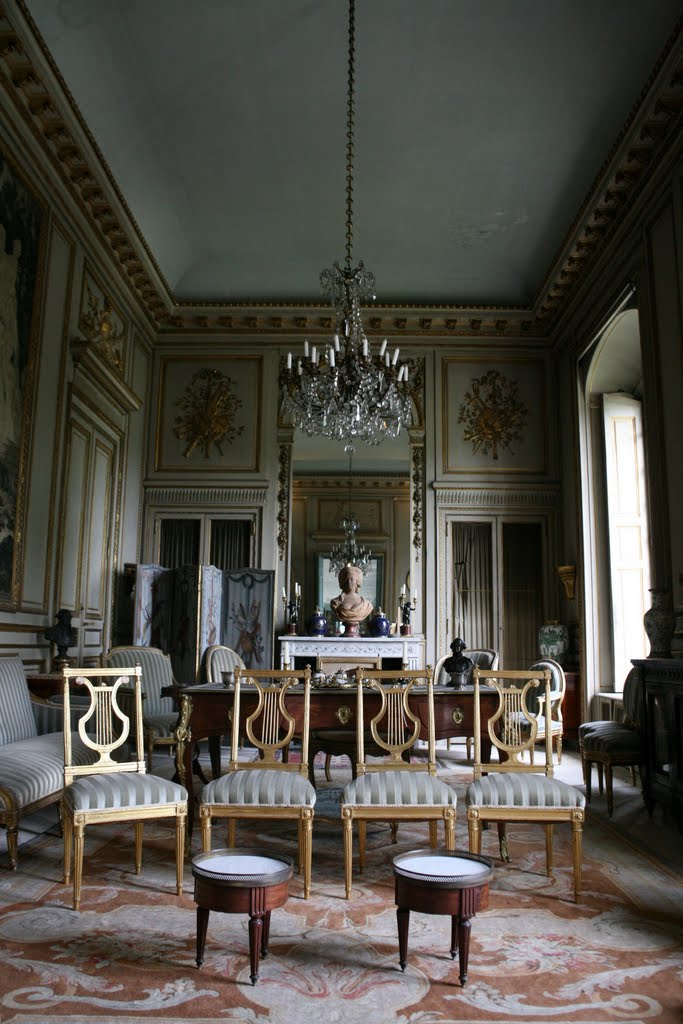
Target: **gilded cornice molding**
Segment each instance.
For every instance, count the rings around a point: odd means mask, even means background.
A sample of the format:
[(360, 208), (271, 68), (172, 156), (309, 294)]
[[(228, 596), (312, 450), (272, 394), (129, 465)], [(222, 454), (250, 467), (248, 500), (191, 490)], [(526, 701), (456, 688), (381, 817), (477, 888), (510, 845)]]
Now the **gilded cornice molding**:
[[(328, 308), (309, 302), (278, 302), (192, 303), (175, 300), (76, 104), (37, 31), (24, 0), (13, 0), (0, 9), (0, 80), (12, 100), (107, 251), (111, 253), (149, 318), (163, 334), (192, 331), (233, 335), (328, 334), (333, 324)], [(404, 333), (412, 338), (429, 340), (458, 337), (517, 338), (546, 341), (576, 287), (601, 252), (642, 190), (650, 170), (658, 164), (680, 134), (683, 106), (683, 46), (679, 25), (643, 90), (550, 267), (533, 303), (528, 307), (437, 305), (366, 306), (367, 334)]]
[(559, 506), (559, 489), (535, 488), (524, 489), (514, 488), (491, 488), (459, 486), (455, 487), (442, 484), (433, 484), (432, 488), (436, 493), (436, 500), (438, 508), (456, 507), (460, 510), (498, 507), (509, 509), (516, 507), (535, 508)]
[(177, 486), (170, 487), (154, 486), (145, 488), (146, 504), (151, 505), (178, 506), (207, 506), (215, 508), (221, 505), (244, 506), (265, 505), (268, 497), (268, 485), (260, 486), (226, 488), (185, 487)]

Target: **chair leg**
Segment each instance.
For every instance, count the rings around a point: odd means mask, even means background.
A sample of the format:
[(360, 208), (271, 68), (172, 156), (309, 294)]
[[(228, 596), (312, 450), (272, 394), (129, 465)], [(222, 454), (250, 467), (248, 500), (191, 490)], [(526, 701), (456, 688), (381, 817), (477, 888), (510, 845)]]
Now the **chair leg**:
[(212, 819), (207, 807), (200, 807), (200, 814), (201, 844), (203, 852), (209, 852), (211, 848), (211, 837)]
[(236, 829), (237, 819), (230, 817), (228, 820), (228, 827), (227, 831), (228, 847), (230, 848), (234, 848), (236, 844)]
[(552, 874), (553, 870), (553, 825), (548, 823), (544, 826), (545, 832), (546, 860), (546, 873), (549, 878)]
[(140, 876), (142, 868), (142, 856), (143, 846), (144, 826), (144, 822), (135, 822), (135, 874)]
[(606, 796), (608, 815), (611, 819), (613, 811), (613, 769), (611, 764), (607, 764), (605, 767)]
[(447, 810), (444, 816), (445, 846), (447, 851), (451, 852), (455, 850), (455, 823), (456, 819), (455, 812), (451, 813)]
[(396, 844), (399, 826), (399, 821), (394, 821), (390, 823), (390, 828), (391, 840), (392, 844)]
[(557, 751), (558, 765), (561, 765), (562, 761), (562, 734), (558, 733), (556, 736)]
[(313, 815), (307, 811), (302, 819), (300, 819), (300, 827), (302, 834), (302, 850), (303, 870), (304, 892), (304, 899), (309, 899), (311, 886), (312, 862), (312, 835)]
[(497, 827), (499, 842), (499, 847), (501, 859), (506, 862), (510, 862), (511, 859), (508, 848), (506, 828), (506, 823), (502, 821), (498, 821)]
[(182, 895), (183, 889), (184, 859), (185, 829), (186, 831), (186, 812), (180, 814), (176, 814), (176, 846), (175, 850), (176, 856), (176, 890), (178, 896)]
[(359, 869), (361, 873), (364, 871), (366, 859), (366, 828), (367, 824), (365, 819), (359, 819), (358, 824), (359, 859)]
[(85, 825), (74, 823), (74, 869), (73, 892), (73, 910), (78, 911), (80, 906), (82, 875)]
[(636, 770), (635, 765), (630, 765), (630, 773), (631, 783), (634, 787), (637, 785)]
[(481, 850), (481, 823), (479, 818), (469, 817), (468, 815), (468, 825), (469, 851), (476, 854), (480, 854)]
[(347, 900), (351, 898), (352, 884), (352, 852), (353, 834), (352, 832), (353, 820), (350, 815), (343, 819), (343, 840), (345, 891), (345, 897)]
[(466, 754), (468, 761), (472, 759), (472, 753), (473, 737), (466, 737)]
[(598, 781), (599, 793), (601, 796), (603, 793), (603, 783), (604, 773), (603, 766), (602, 762), (598, 761), (596, 766), (597, 768)]
[(575, 902), (579, 902), (582, 885), (582, 841), (583, 815), (572, 819), (572, 840), (573, 862), (574, 884), (574, 896)]
[(430, 819), (428, 825), (429, 823), (429, 828), (430, 846), (432, 849), (436, 849), (438, 845), (438, 823), (436, 819)]
[(592, 763), (585, 755), (582, 750), (581, 754), (582, 760), (582, 766), (587, 803), (591, 803), (592, 775)]
[(73, 833), (72, 820), (66, 809), (62, 807), (60, 814), (62, 821), (64, 851), (63, 856), (63, 867), (64, 871), (63, 884), (68, 885), (71, 875), (71, 861), (72, 853)]

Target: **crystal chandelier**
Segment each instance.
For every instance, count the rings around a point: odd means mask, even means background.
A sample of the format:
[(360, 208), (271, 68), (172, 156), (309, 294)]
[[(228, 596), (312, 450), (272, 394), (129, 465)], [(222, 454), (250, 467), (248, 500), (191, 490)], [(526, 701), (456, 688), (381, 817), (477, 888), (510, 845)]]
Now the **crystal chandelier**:
[(344, 538), (343, 542), (334, 546), (329, 554), (330, 564), (330, 572), (338, 575), (341, 569), (346, 565), (350, 564), (355, 566), (364, 574), (369, 567), (371, 560), (371, 551), (358, 543), (356, 537), (359, 527), (359, 523), (351, 509), (352, 477), (352, 459), (355, 448), (350, 444), (346, 444), (345, 449), (349, 456), (349, 487), (347, 512), (339, 524), (344, 531)]
[(389, 352), (386, 338), (377, 352), (373, 352), (364, 331), (361, 314), (361, 299), (374, 300), (374, 275), (365, 268), (362, 261), (352, 268), (354, 106), (355, 0), (349, 0), (347, 123), (346, 252), (344, 268), (337, 262), (320, 274), (321, 289), (329, 296), (334, 310), (335, 327), (333, 337), (319, 346), (304, 343), (303, 357), (294, 358), (288, 352), (286, 369), (283, 374), (282, 409), (294, 425), (310, 436), (321, 436), (343, 441), (359, 439), (375, 446), (387, 437), (395, 439), (411, 419), (408, 363), (399, 363), (399, 349)]

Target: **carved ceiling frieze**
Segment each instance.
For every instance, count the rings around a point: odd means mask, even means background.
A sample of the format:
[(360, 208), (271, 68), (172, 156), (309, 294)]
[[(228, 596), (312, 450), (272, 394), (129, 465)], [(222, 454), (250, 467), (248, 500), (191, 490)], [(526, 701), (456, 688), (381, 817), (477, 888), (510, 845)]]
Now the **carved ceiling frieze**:
[[(35, 28), (24, 2), (18, 0), (15, 10), (0, 9), (0, 82), (40, 143), (42, 149), (104, 245), (113, 253), (121, 272), (151, 320), (163, 332), (197, 330), (225, 333), (328, 332), (330, 317), (308, 304), (257, 303), (199, 304), (176, 303), (117, 186), (52, 59), (46, 51), (41, 56), (51, 67), (50, 82), (46, 82), (30, 52), (21, 35)], [(529, 309), (518, 308), (397, 306), (390, 310), (369, 310), (369, 330), (374, 333), (401, 331), (417, 338), (462, 336), (547, 338), (571, 295), (641, 190), (648, 170), (663, 157), (670, 143), (680, 133), (683, 108), (683, 58), (679, 52), (675, 60), (670, 52), (661, 59), (596, 179)]]

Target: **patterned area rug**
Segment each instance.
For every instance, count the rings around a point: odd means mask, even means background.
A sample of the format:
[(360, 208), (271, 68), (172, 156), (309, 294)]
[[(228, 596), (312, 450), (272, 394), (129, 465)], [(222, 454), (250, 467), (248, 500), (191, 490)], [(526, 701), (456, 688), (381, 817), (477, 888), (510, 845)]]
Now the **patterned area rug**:
[[(49, 1022), (115, 1024), (180, 1020), (201, 1024), (313, 1024), (323, 1019), (332, 1024), (445, 1024), (456, 1022), (611, 1024), (615, 1022), (680, 1024), (683, 1008), (683, 887), (680, 878), (590, 819), (585, 830), (582, 903), (573, 903), (569, 829), (557, 826), (555, 878), (545, 877), (543, 832), (539, 827), (509, 827), (511, 865), (498, 860), (496, 830), (484, 834), (484, 851), (496, 860), (489, 909), (473, 919), (468, 984), (462, 988), (449, 953), (450, 923), (446, 917), (411, 914), (407, 970), (400, 972), (391, 862), (396, 853), (428, 845), (426, 825), (401, 826), (395, 846), (385, 825), (368, 827), (368, 869), (361, 879), (354, 864), (354, 898), (344, 900), (341, 827), (331, 811), (349, 771), (335, 773), (332, 785), (319, 784), (319, 814), (314, 829), (313, 889), (309, 902), (302, 899), (301, 877), (294, 875), (287, 906), (272, 913), (270, 956), (262, 962), (258, 984), (249, 984), (247, 917), (211, 913), (203, 968), (195, 966), (195, 909), (189, 865), (183, 898), (175, 898), (172, 831), (162, 825), (147, 828), (143, 875), (132, 874), (132, 831), (108, 826), (87, 831), (82, 910), (71, 911), (71, 890), (61, 884), (61, 845), (56, 824), (30, 838), (27, 828), (16, 875), (0, 868), (0, 1019), (4, 1024)], [(296, 855), (296, 831), (287, 823), (238, 829), (238, 843)], [(459, 792), (457, 848), (468, 849), (463, 796), (469, 773), (466, 768), (443, 775)], [(223, 830), (215, 827), (214, 846), (221, 845)]]

